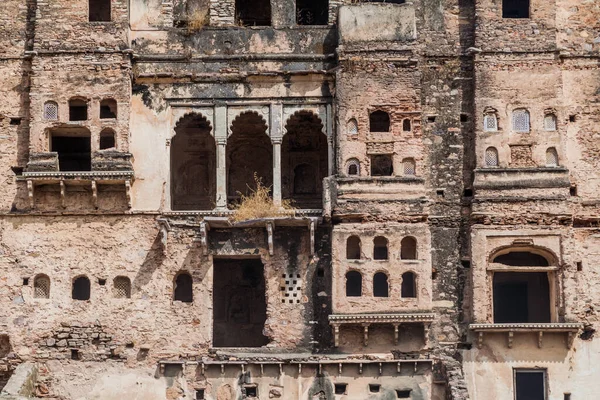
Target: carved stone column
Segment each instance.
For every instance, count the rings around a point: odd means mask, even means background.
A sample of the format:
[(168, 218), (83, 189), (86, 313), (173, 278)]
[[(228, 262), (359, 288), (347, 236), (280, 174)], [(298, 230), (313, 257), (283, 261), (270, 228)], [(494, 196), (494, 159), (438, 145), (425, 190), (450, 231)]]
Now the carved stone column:
[(222, 105), (217, 105), (215, 108), (215, 140), (217, 145), (216, 164), (216, 208), (221, 210), (226, 209), (227, 205), (226, 163), (226, 157), (227, 127), (227, 113), (226, 106)]
[(283, 135), (282, 122), (282, 117), (283, 109), (282, 104), (276, 103), (271, 105), (270, 116), (270, 135), (273, 146), (273, 201), (276, 206), (281, 206), (282, 202), (281, 169), (281, 147)]

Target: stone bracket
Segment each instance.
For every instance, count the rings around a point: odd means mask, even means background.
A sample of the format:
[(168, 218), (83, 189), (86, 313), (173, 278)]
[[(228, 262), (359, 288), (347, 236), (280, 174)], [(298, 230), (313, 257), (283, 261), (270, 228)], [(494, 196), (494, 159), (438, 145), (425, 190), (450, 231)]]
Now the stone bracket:
[(270, 221), (266, 223), (266, 227), (268, 236), (268, 243), (269, 255), (273, 256), (274, 254), (273, 232), (274, 228), (274, 222)]
[(571, 349), (573, 345), (577, 332), (582, 328), (582, 325), (577, 323), (521, 323), (519, 324), (473, 324), (469, 327), (477, 334), (477, 346), (480, 350), (483, 346), (485, 333), (506, 333), (507, 343), (507, 348), (513, 348), (515, 333), (537, 333), (538, 348), (542, 348), (544, 334), (553, 333), (567, 333), (566, 344), (567, 349)]

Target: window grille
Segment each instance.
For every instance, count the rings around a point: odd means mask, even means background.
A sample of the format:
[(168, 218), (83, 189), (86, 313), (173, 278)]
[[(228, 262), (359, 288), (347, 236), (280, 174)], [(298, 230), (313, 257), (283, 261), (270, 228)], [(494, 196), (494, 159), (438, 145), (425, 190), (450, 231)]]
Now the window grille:
[(49, 120), (58, 120), (58, 104), (54, 102), (46, 102), (44, 105), (44, 119)]
[(546, 152), (546, 166), (551, 167), (555, 167), (559, 165), (558, 162), (558, 156), (557, 152), (555, 148), (548, 148)]
[(497, 131), (498, 129), (497, 118), (495, 114), (488, 114), (484, 116), (484, 131), (492, 132), (493, 131)]
[(489, 167), (493, 167), (498, 166), (498, 153), (496, 149), (497, 148), (491, 147), (485, 150), (485, 165)]
[(117, 277), (114, 279), (113, 292), (115, 298), (131, 298), (131, 286), (130, 279), (126, 277)]
[(407, 159), (403, 160), (403, 171), (404, 175), (411, 176), (415, 175), (416, 173), (416, 168), (415, 161), (411, 159)]
[(358, 134), (358, 128), (357, 121), (354, 119), (350, 119), (347, 125), (347, 134), (352, 135)]
[(286, 274), (285, 272), (280, 280), (280, 288), (282, 296), (281, 301), (282, 303), (291, 304), (297, 304), (301, 303), (302, 295), (302, 279), (300, 278), (300, 274), (293, 274), (295, 273)]
[(49, 298), (50, 290), (50, 280), (47, 276), (43, 275), (35, 278), (34, 285), (34, 298)]
[(350, 176), (356, 176), (360, 175), (360, 164), (358, 160), (356, 159), (352, 159), (347, 162), (347, 174)]
[(556, 118), (554, 114), (547, 114), (544, 118), (544, 129), (547, 131), (556, 131), (557, 127), (557, 123)]
[(515, 110), (513, 113), (513, 132), (530, 132), (530, 116), (528, 110)]

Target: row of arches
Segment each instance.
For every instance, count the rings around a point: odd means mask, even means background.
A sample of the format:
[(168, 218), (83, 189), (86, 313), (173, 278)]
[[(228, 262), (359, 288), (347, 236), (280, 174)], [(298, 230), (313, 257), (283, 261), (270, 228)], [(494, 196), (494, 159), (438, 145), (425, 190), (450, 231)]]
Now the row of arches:
[[(484, 162), (486, 167), (498, 167), (500, 164), (500, 160), (497, 148), (493, 147), (488, 147), (485, 151), (484, 158)], [(551, 147), (546, 150), (545, 157), (545, 167), (556, 167), (560, 166), (558, 153), (555, 147)]]
[[(215, 138), (211, 133), (213, 129), (209, 121), (200, 114), (195, 113), (184, 116), (175, 126), (175, 135), (171, 141), (171, 200), (173, 210), (213, 209), (216, 205), (217, 155)], [(282, 198), (292, 200), (297, 208), (321, 208), (322, 182), (328, 173), (328, 149), (327, 138), (323, 131), (323, 124), (319, 117), (310, 111), (299, 111), (290, 117), (286, 124), (286, 134), (282, 137), (280, 162)], [(267, 122), (257, 112), (247, 111), (237, 116), (231, 124), (231, 134), (227, 139), (225, 157), (227, 199), (229, 203), (236, 203), (242, 195), (246, 195), (256, 189), (258, 180), (264, 186), (269, 187), (273, 186), (273, 144), (268, 134)]]
[[(72, 299), (85, 301), (90, 299), (91, 291), (91, 283), (88, 277), (84, 275), (75, 278), (72, 282), (72, 288), (71, 295)], [(39, 274), (34, 277), (33, 288), (33, 297), (40, 299), (49, 299), (51, 291), (51, 281), (48, 275), (44, 274)], [(113, 279), (112, 293), (114, 298), (131, 298), (131, 280), (125, 276), (118, 276)]]
[[(88, 120), (88, 114), (89, 102), (87, 99), (80, 97), (74, 97), (68, 100), (69, 121), (84, 121)], [(97, 116), (101, 119), (117, 119), (117, 101), (111, 98), (107, 98), (100, 101), (99, 115)], [(48, 121), (57, 121), (60, 119), (58, 102), (52, 101), (45, 101), (43, 109), (43, 118)]]
[[(369, 132), (390, 132), (391, 130), (392, 121), (389, 113), (381, 110), (377, 110), (369, 113)], [(356, 135), (359, 133), (358, 122), (354, 117), (348, 120), (346, 127), (346, 131), (348, 135)], [(409, 118), (402, 118), (401, 120), (403, 132), (412, 132), (413, 121)]]
[[(407, 236), (401, 240), (400, 259), (405, 260), (417, 260), (417, 239), (411, 236)], [(362, 246), (361, 239), (355, 235), (347, 237), (346, 246), (346, 260), (357, 260), (362, 259)], [(387, 238), (383, 236), (378, 236), (373, 239), (373, 260), (389, 260), (389, 243)]]
[[(352, 270), (347, 272), (345, 277), (346, 281), (346, 297), (361, 297), (364, 295), (363, 290), (363, 275), (358, 271)], [(417, 289), (416, 285), (417, 281), (415, 273), (409, 271), (402, 274), (401, 289), (401, 298), (417, 298)], [(389, 297), (390, 288), (387, 274), (383, 272), (376, 272), (373, 277), (373, 282), (372, 295), (375, 297)]]
[[(531, 120), (529, 111), (524, 108), (519, 108), (514, 110), (513, 111), (511, 117), (511, 128), (513, 132), (522, 133), (527, 133), (531, 131)], [(486, 132), (495, 132), (500, 130), (498, 112), (494, 109), (489, 107), (484, 111), (483, 126), (483, 130)], [(557, 131), (557, 117), (553, 111), (548, 110), (544, 114), (542, 130), (547, 131)]]
[[(370, 164), (371, 168), (370, 172), (370, 176), (390, 176), (395, 175), (412, 176), (416, 176), (416, 161), (411, 157), (402, 159), (401, 164), (402, 169), (400, 173), (394, 173), (393, 160), (393, 155), (389, 155), (377, 155), (371, 156)], [(361, 162), (356, 158), (349, 158), (346, 163), (346, 174), (349, 176), (361, 176)]]

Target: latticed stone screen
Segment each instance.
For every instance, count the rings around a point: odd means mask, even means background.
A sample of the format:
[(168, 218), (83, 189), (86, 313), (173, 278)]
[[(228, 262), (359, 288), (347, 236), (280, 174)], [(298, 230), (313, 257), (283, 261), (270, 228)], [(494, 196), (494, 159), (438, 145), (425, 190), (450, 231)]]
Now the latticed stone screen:
[(496, 115), (492, 114), (489, 114), (484, 116), (484, 131), (497, 131), (498, 128), (497, 119)]
[(114, 281), (113, 293), (115, 298), (131, 298), (131, 284), (129, 278), (125, 277), (116, 277)]
[(302, 281), (300, 278), (300, 274), (296, 274), (292, 273), (288, 274), (282, 274), (280, 282), (280, 288), (282, 296), (281, 303), (296, 304), (301, 302), (302, 292)]
[(357, 121), (354, 119), (352, 119), (348, 122), (347, 127), (347, 133), (350, 135), (358, 134), (358, 128)]
[(530, 132), (530, 118), (528, 110), (515, 110), (513, 113), (513, 131), (518, 132)]
[(49, 298), (50, 290), (50, 280), (47, 276), (43, 275), (35, 278), (34, 283), (34, 298)]
[(403, 171), (404, 175), (408, 175), (411, 176), (416, 174), (416, 168), (415, 161), (411, 159), (407, 159), (403, 161)]
[(485, 150), (485, 165), (488, 166), (498, 166), (498, 153), (496, 149), (492, 147)]
[(44, 105), (44, 119), (49, 120), (57, 120), (58, 118), (58, 107), (57, 103), (53, 102), (46, 102)]
[(546, 166), (553, 167), (558, 166), (558, 156), (557, 152), (555, 148), (549, 148), (546, 152)]
[(547, 114), (544, 118), (544, 129), (547, 131), (556, 131), (557, 127), (556, 121), (556, 117), (552, 114)]

